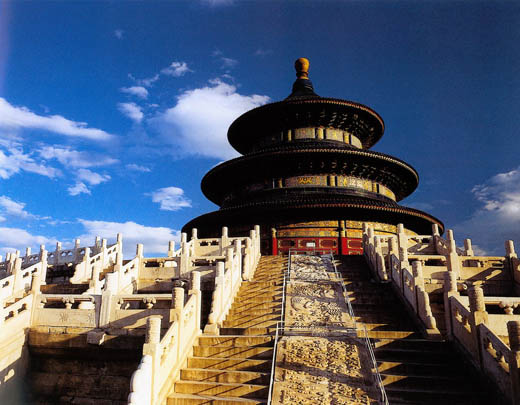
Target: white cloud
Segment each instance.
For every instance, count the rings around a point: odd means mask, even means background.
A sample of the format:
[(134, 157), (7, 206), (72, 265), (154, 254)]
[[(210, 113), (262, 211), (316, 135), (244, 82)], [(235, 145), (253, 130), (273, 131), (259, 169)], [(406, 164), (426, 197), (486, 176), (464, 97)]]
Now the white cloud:
[(483, 206), (476, 210), (468, 220), (458, 224), (454, 227), (455, 231), (463, 236), (472, 238), (479, 247), (494, 254), (504, 254), (504, 241), (512, 239), (520, 243), (520, 166), (512, 171), (495, 175), (482, 184), (477, 185), (471, 190), (475, 197)]
[(256, 50), (254, 54), (255, 54), (255, 56), (263, 57), (269, 55), (270, 53), (271, 55), (273, 51), (269, 49), (266, 49), (260, 48)]
[(128, 164), (124, 166), (126, 167), (125, 168), (132, 171), (145, 172), (151, 172), (151, 169), (147, 167), (135, 164)]
[(87, 152), (74, 150), (68, 147), (52, 146), (44, 146), (37, 151), (40, 156), (44, 159), (49, 160), (55, 159), (65, 167), (78, 168), (84, 168), (102, 166), (114, 164), (118, 162), (118, 160), (105, 156), (92, 154)]
[(211, 6), (217, 6), (226, 5), (230, 5), (234, 3), (234, 0), (201, 0), (202, 2)]
[(107, 181), (111, 179), (112, 178), (108, 175), (104, 174), (99, 174), (91, 171), (87, 169), (79, 169), (77, 173), (77, 177), (78, 181), (85, 182), (91, 185), (97, 185)]
[(115, 31), (114, 29), (114, 34), (116, 38), (121, 39), (119, 40), (123, 39), (125, 31), (121, 29), (116, 29)]
[(132, 74), (128, 74), (128, 77), (137, 83), (138, 85), (146, 87), (149, 87), (154, 83), (159, 80), (159, 74), (156, 74), (148, 78), (140, 79), (136, 79)]
[(167, 188), (162, 188), (150, 193), (153, 202), (160, 204), (160, 209), (170, 211), (177, 211), (183, 208), (187, 207), (191, 207), (191, 201), (184, 196), (184, 192), (181, 188), (175, 187), (165, 187)]
[(69, 195), (74, 196), (84, 193), (90, 195), (91, 193), (87, 186), (83, 183), (78, 181), (75, 185), (68, 188)]
[(129, 103), (118, 103), (118, 107), (119, 111), (132, 120), (136, 122), (141, 122), (144, 116), (143, 111), (142, 113), (141, 107), (132, 102), (127, 102)]
[(85, 234), (81, 235), (80, 239), (88, 241), (94, 240), (97, 235), (114, 242), (117, 233), (122, 233), (123, 239), (124, 257), (131, 257), (135, 255), (136, 244), (141, 242), (144, 246), (145, 255), (154, 253), (162, 256), (166, 254), (169, 240), (179, 241), (180, 237), (180, 231), (165, 227), (154, 227), (142, 225), (134, 222), (129, 221), (124, 223), (100, 221), (94, 221), (79, 219), (79, 222), (85, 227)]
[(218, 79), (210, 82), (209, 86), (186, 91), (179, 96), (176, 105), (150, 121), (151, 123), (156, 125), (167, 141), (174, 145), (181, 154), (191, 155), (199, 155), (227, 159), (238, 156), (237, 152), (232, 149), (227, 140), (227, 130), (232, 121), (245, 112), (268, 102), (270, 97), (259, 95), (250, 96), (238, 94), (235, 86), (223, 82)]
[(0, 209), (2, 212), (2, 214), (20, 217), (23, 218), (34, 218), (37, 217), (33, 215), (24, 210), (26, 204), (21, 202), (17, 202), (13, 200), (6, 196), (0, 196)]
[(145, 87), (141, 86), (132, 86), (130, 87), (122, 87), (120, 90), (121, 92), (139, 97), (139, 98), (146, 99), (149, 95), (148, 91)]
[(220, 59), (222, 63), (222, 68), (225, 69), (230, 69), (235, 67), (238, 63), (238, 61), (234, 59), (225, 57), (221, 57)]
[(73, 121), (65, 118), (59, 115), (43, 116), (36, 114), (24, 107), (17, 107), (13, 106), (6, 100), (0, 97), (0, 128), (15, 129), (35, 129), (47, 131), (67, 136), (87, 138), (93, 140), (107, 140), (114, 136), (100, 129), (86, 127), (87, 123)]
[(170, 76), (176, 77), (180, 77), (189, 72), (192, 72), (192, 70), (188, 68), (188, 66), (186, 62), (182, 62), (174, 61), (168, 67), (161, 70), (161, 73)]
[(21, 148), (12, 147), (5, 151), (0, 150), (0, 178), (7, 179), (21, 171), (24, 171), (41, 175), (51, 178), (55, 178), (61, 174), (60, 170), (36, 162), (29, 154), (25, 154)]
[(5, 254), (6, 251), (23, 250), (29, 246), (33, 248), (33, 250), (39, 249), (39, 245), (44, 244), (51, 245), (55, 243), (55, 239), (39, 235), (33, 235), (25, 230), (17, 228), (4, 227), (0, 227), (0, 251)]

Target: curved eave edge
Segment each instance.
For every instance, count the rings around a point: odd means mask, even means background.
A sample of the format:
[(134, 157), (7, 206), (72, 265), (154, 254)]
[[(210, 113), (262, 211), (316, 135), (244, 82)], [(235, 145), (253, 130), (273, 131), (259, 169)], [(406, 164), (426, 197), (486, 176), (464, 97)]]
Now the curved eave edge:
[[(408, 207), (400, 206), (397, 208), (386, 207), (368, 206), (361, 204), (314, 204), (296, 208), (268, 207), (257, 207), (251, 206), (235, 207), (227, 209), (223, 209), (207, 213), (193, 219), (183, 226), (182, 231), (185, 232), (190, 229), (202, 225), (203, 222), (209, 222), (210, 228), (216, 225), (211, 223), (218, 222), (220, 216), (225, 220), (231, 218), (236, 219), (240, 217), (240, 211), (247, 213), (247, 216), (251, 216), (251, 210), (255, 210), (259, 215), (268, 212), (272, 215), (266, 218), (271, 218), (275, 212), (285, 211), (289, 210), (294, 213), (298, 211), (317, 209), (322, 210), (327, 208), (338, 209), (354, 209), (360, 212), (369, 210), (373, 213), (379, 212), (382, 214), (391, 214), (410, 218), (410, 221), (403, 221), (405, 227), (409, 226), (409, 229), (414, 230), (414, 227), (408, 224), (414, 220), (424, 222), (424, 224), (418, 226), (423, 232), (427, 230), (423, 227), (428, 223), (429, 225), (436, 224), (439, 226), (439, 230), (441, 234), (444, 232), (444, 224), (438, 219), (422, 211)], [(387, 223), (383, 217), (379, 221), (383, 223)], [(312, 218), (306, 218), (306, 221), (312, 221)], [(220, 223), (221, 226), (226, 226), (226, 223)], [(269, 220), (263, 222), (269, 222)]]
[(313, 154), (326, 153), (344, 155), (353, 155), (370, 158), (375, 160), (380, 159), (399, 166), (409, 173), (411, 173), (415, 179), (415, 184), (409, 187), (399, 195), (399, 199), (407, 198), (417, 187), (419, 183), (419, 176), (416, 170), (411, 166), (401, 160), (379, 152), (359, 150), (357, 149), (340, 149), (342, 150), (322, 148), (322, 149), (279, 150), (260, 152), (232, 159), (220, 164), (209, 171), (203, 178), (201, 182), (201, 187), (204, 194), (209, 200), (214, 202), (219, 200), (217, 191), (221, 191), (218, 187), (216, 179), (220, 177), (226, 177), (226, 173), (218, 173), (227, 170), (233, 170), (233, 166), (241, 164), (246, 164), (248, 160), (254, 162), (255, 159), (260, 159), (277, 155), (305, 154), (306, 153)]

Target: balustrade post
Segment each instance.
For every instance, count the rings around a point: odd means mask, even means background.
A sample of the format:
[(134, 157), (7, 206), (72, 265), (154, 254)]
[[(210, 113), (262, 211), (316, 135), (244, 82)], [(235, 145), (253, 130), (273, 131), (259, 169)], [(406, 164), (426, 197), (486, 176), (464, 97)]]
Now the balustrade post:
[(175, 247), (175, 242), (173, 241), (169, 241), (168, 243), (168, 247), (167, 256), (170, 257), (174, 257)]
[(185, 293), (184, 288), (180, 287), (174, 287), (173, 292), (173, 300), (172, 300), (174, 311), (175, 309), (176, 320), (181, 323), (182, 308), (183, 310), (184, 304), (184, 295)]
[(243, 267), (242, 278), (245, 282), (246, 281), (251, 279), (251, 274), (253, 270), (253, 260), (252, 243), (250, 238), (246, 238), (245, 243), (245, 253), (243, 263)]
[(375, 264), (377, 276), (379, 277), (379, 279), (384, 281), (388, 280), (388, 277), (386, 273), (385, 264), (383, 255), (382, 250), (381, 240), (379, 238), (375, 238), (375, 248), (376, 260)]
[(54, 254), (54, 265), (58, 265), (59, 263), (60, 255), (61, 249), (62, 251), (62, 246), (61, 242), (56, 242), (56, 246)]
[(220, 250), (220, 254), (223, 255), (224, 253), (225, 248), (229, 245), (228, 228), (224, 226), (221, 231)]
[(476, 341), (476, 345), (475, 345), (478, 349), (479, 361), (482, 365), (482, 349), (480, 343), (480, 337), (478, 325), (488, 323), (488, 314), (486, 311), (485, 303), (485, 299), (482, 287), (477, 284), (472, 284), (468, 289), (468, 294), (470, 310), (470, 318), (471, 328), (473, 332), (474, 338)]
[[(218, 302), (219, 305), (218, 310), (218, 316), (220, 317), (222, 313), (225, 302), (224, 301), (224, 296), (225, 290), (224, 292), (225, 270), (225, 263), (223, 262), (218, 262), (217, 265), (217, 270), (216, 274), (219, 280), (218, 289), (218, 297), (219, 295)], [(219, 320), (216, 321), (219, 322)]]
[(458, 277), (460, 274), (460, 260), (456, 249), (456, 245), (455, 241), (453, 237), (453, 231), (448, 229), (447, 233), (447, 237), (449, 253), (446, 257), (448, 271), (454, 272)]
[(474, 252), (472, 247), (472, 243), (471, 239), (468, 238), (464, 240), (464, 251), (465, 256), (474, 256)]
[[(243, 266), (242, 245), (241, 241), (237, 239), (235, 239), (234, 244), (234, 250), (237, 260), (237, 268), (236, 270), (239, 274), (236, 276), (234, 276), (235, 282), (235, 284), (239, 282), (242, 278)], [(235, 285), (233, 285), (234, 289)]]
[(146, 344), (156, 344), (160, 343), (161, 327), (162, 315), (152, 315), (147, 318), (145, 341)]
[[(118, 274), (114, 272), (115, 273), (107, 273), (105, 276), (105, 291), (109, 291), (113, 294), (117, 294), (119, 289), (119, 279)], [(98, 294), (97, 291), (96, 294)]]
[(407, 252), (408, 248), (408, 237), (405, 232), (404, 225), (401, 223), (397, 225), (397, 230), (398, 242), (399, 248), (404, 248)]
[(25, 257), (27, 257), (28, 258), (31, 254), (31, 247), (26, 247)]
[(41, 265), (41, 279), (40, 284), (45, 285), (46, 283), (46, 277), (48, 264), (47, 259), (48, 261), (48, 253), (45, 248), (45, 245), (40, 245), (40, 249), (39, 258)]
[(81, 261), (80, 254), (80, 239), (75, 239), (74, 244), (73, 254), (73, 258), (74, 264), (75, 264)]
[(41, 275), (37, 272), (36, 272), (32, 274), (31, 287), (31, 294), (36, 295), (40, 293), (41, 279)]
[(193, 271), (191, 274), (191, 289), (189, 293), (196, 296), (196, 321), (197, 329), (201, 329), (201, 274), (197, 271)]
[(18, 257), (14, 260), (13, 272), (14, 274), (14, 284), (13, 293), (15, 294), (19, 292), (24, 289), (24, 285), (22, 267), (22, 258)]
[(444, 310), (445, 322), (447, 331), (446, 331), (448, 339), (453, 339), (452, 310), (451, 312), (450, 298), (452, 296), (459, 296), (457, 285), (457, 275), (453, 272), (444, 272), (444, 285), (443, 292), (444, 306)]
[(520, 404), (520, 321), (509, 321), (507, 325), (509, 340), (509, 345), (511, 350), (510, 357), (508, 360), (512, 391), (512, 403), (516, 404)]
[(438, 224), (432, 224), (432, 236), (440, 236), (440, 234)]

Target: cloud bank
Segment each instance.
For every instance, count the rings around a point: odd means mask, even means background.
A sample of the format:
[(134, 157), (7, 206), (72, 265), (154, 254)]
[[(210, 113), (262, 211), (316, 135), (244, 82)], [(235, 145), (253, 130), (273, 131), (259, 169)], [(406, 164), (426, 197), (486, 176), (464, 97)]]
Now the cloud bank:
[(100, 129), (88, 127), (87, 123), (74, 121), (70, 120), (59, 115), (43, 116), (36, 114), (24, 107), (16, 107), (12, 105), (6, 100), (0, 97), (0, 128), (13, 129), (36, 129), (73, 137), (79, 137), (94, 140), (108, 140), (114, 136)]
[(485, 182), (472, 188), (473, 195), (482, 205), (469, 219), (455, 226), (454, 230), (469, 237), (484, 250), (492, 254), (504, 254), (504, 241), (511, 239), (520, 244), (520, 166), (512, 171), (497, 174)]
[(204, 87), (185, 91), (178, 97), (176, 105), (149, 121), (157, 127), (166, 141), (173, 145), (181, 155), (198, 155), (221, 159), (228, 159), (239, 155), (227, 142), (227, 130), (230, 124), (240, 115), (245, 112), (268, 102), (270, 97), (262, 95), (243, 95), (237, 92), (236, 86), (224, 82), (219, 79), (211, 81), (209, 85)]

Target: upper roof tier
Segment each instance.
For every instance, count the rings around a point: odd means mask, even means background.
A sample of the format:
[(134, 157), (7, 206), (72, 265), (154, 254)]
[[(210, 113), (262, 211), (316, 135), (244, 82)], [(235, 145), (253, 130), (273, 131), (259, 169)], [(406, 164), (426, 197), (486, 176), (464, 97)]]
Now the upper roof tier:
[[(368, 107), (358, 103), (340, 99), (320, 97), (314, 91), (312, 83), (308, 78), (308, 60), (301, 58), (296, 61), (297, 79), (294, 84), (292, 93), (285, 100), (260, 106), (243, 114), (232, 123), (228, 131), (228, 139), (230, 143), (238, 152), (245, 154), (262, 149), (266, 146), (292, 141), (307, 140), (311, 137), (315, 139), (327, 141), (327, 136), (322, 134), (329, 129), (342, 131), (341, 138), (354, 147), (370, 148), (382, 137), (384, 130), (384, 123), (381, 117), (374, 111)], [(306, 135), (299, 137), (294, 135), (296, 129), (306, 129)]]

